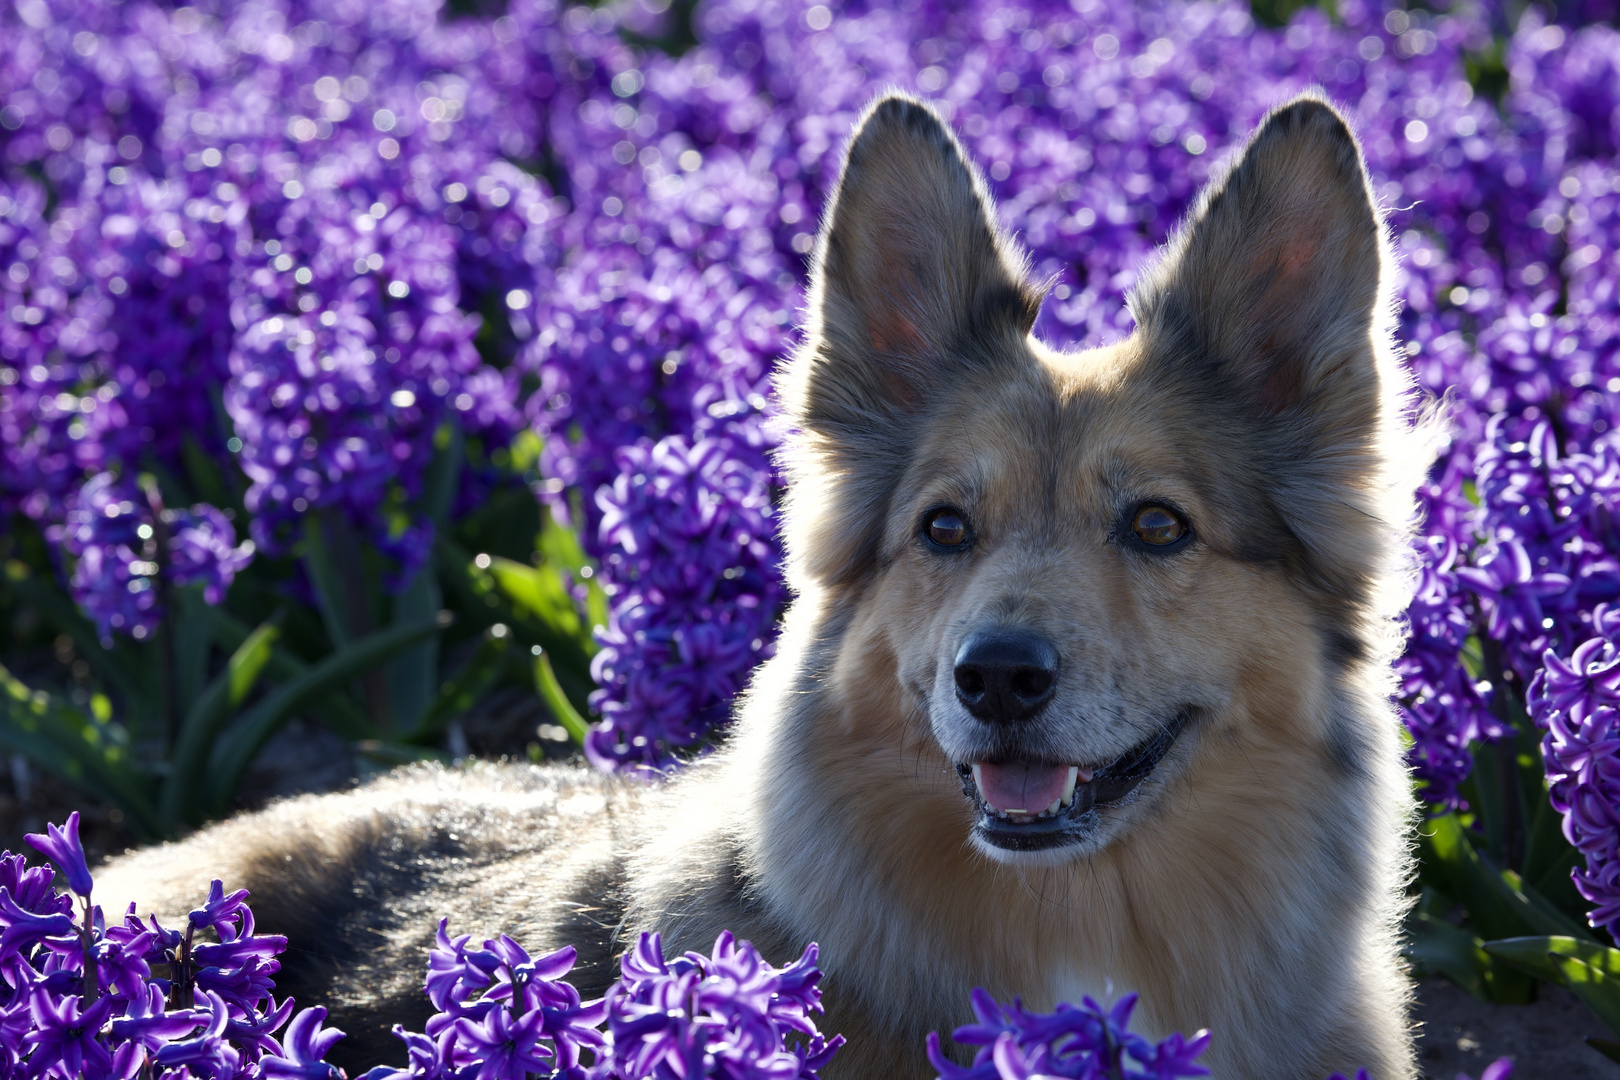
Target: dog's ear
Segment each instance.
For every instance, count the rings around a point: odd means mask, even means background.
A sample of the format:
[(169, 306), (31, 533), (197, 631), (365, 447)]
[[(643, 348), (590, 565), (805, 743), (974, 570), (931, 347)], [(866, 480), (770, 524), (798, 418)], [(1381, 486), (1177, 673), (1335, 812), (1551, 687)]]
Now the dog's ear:
[(1131, 298), (1132, 313), (1160, 358), (1186, 375), (1203, 376), (1266, 417), (1336, 414), (1340, 420), (1372, 422), (1378, 399), (1374, 335), (1386, 329), (1388, 304), (1381, 290), (1387, 247), (1359, 148), (1343, 118), (1321, 97), (1309, 93), (1271, 112), (1224, 176), (1211, 182), (1193, 213)]
[(994, 362), (1008, 338), (1022, 340), (1034, 322), (1041, 296), (1027, 284), (1025, 261), (998, 229), (983, 181), (946, 125), (930, 107), (896, 93), (877, 100), (858, 121), (844, 159), (840, 179), (825, 216), (812, 269), (805, 344), (784, 373), (780, 389), (790, 412), (803, 427), (829, 434), (921, 411), (932, 391), (966, 370)]
[(1432, 458), (1424, 456), (1427, 428), (1411, 426), (1406, 397), (1411, 378), (1398, 363), (1393, 347), (1392, 256), (1358, 145), (1344, 119), (1319, 95), (1307, 94), (1271, 112), (1224, 176), (1210, 183), (1192, 215), (1131, 299), (1143, 343), (1144, 375), (1196, 407), (1200, 425), (1223, 436), (1247, 482), (1260, 485), (1285, 533), (1299, 543), (1311, 581), (1328, 593), (1350, 599), (1374, 596), (1379, 582), (1394, 577), (1386, 563), (1403, 549), (1416, 477)]

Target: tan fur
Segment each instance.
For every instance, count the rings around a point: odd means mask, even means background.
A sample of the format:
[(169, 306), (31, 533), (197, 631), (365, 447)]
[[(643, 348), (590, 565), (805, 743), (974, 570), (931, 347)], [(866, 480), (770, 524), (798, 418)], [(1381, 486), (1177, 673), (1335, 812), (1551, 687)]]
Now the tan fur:
[[(566, 771), (479, 768), (464, 774), (417, 770), (345, 795), (293, 801), (107, 868), (104, 888), (179, 912), (214, 873), (255, 890), (262, 924), (334, 959), (288, 963), (302, 993), (336, 993), (336, 1020), (364, 1032), (367, 1052), (406, 1010), (435, 912), (452, 914), (457, 932), (511, 932), (535, 946), (587, 945), (585, 983), (610, 977), (608, 956), (636, 930), (662, 929), (667, 950), (704, 949), (727, 927), (785, 962), (809, 939), (821, 942), (829, 1029), (851, 1037), (826, 1077), (929, 1077), (922, 1038), (966, 1021), (973, 986), (1035, 1006), (1139, 991), (1138, 1025), (1154, 1034), (1210, 1028), (1216, 1077), (1308, 1080), (1366, 1065), (1381, 1080), (1415, 1076), (1398, 942), (1413, 806), (1389, 693), (1411, 493), (1426, 457), (1402, 404), (1407, 386), (1391, 351), (1390, 254), (1353, 137), (1330, 105), (1309, 95), (1277, 111), (1209, 192), (1132, 300), (1139, 331), (1112, 348), (1062, 354), (1028, 336), (1039, 299), (961, 148), (926, 106), (891, 95), (860, 120), (818, 247), (805, 343), (781, 372), (780, 395), (799, 428), (787, 450), (789, 576), (796, 593), (776, 656), (757, 674), (724, 749), (663, 789), (638, 791)], [(1183, 710), (1192, 720), (1135, 798), (1101, 810), (1094, 836), (1054, 854), (996, 852), (971, 839), (976, 812), (953, 769), (1002, 736), (977, 726), (950, 694), (952, 659), (967, 633), (987, 624), (1031, 628), (1055, 642), (1063, 659), (1057, 697), (1019, 738), (1030, 755), (1054, 762), (1108, 762)], [(1144, 498), (1171, 501), (1193, 523), (1194, 542), (1171, 556), (1135, 550), (1119, 534), (1124, 516)], [(976, 533), (973, 550), (941, 557), (918, 538), (923, 513), (941, 504), (965, 511)]]

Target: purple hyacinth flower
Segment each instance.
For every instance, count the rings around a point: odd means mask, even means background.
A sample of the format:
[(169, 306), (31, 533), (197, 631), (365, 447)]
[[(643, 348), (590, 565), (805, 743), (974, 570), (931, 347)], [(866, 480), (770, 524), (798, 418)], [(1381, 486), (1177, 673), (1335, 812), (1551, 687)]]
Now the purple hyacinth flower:
[(1079, 1006), (1061, 1002), (1052, 1013), (1032, 1013), (1016, 998), (1005, 1008), (983, 989), (975, 989), (970, 997), (977, 1022), (957, 1029), (952, 1035), (958, 1043), (979, 1047), (971, 1066), (957, 1066), (944, 1057), (937, 1034), (929, 1035), (928, 1056), (942, 1080), (1027, 1080), (1039, 1076), (1084, 1077), (1120, 1077), (1129, 1080), (1170, 1080), (1208, 1075), (1208, 1070), (1195, 1062), (1211, 1041), (1207, 1031), (1188, 1039), (1177, 1033), (1157, 1044), (1128, 1030), (1129, 1021), (1138, 999), (1136, 994), (1126, 995), (1107, 1010), (1087, 996)]
[(238, 890), (228, 895), (224, 893), (222, 880), (212, 879), (208, 899), (202, 907), (192, 910), (189, 914), (190, 925), (197, 929), (212, 928), (223, 943), (235, 941), (241, 927), (243, 911), (249, 890)]
[(378, 1066), (362, 1074), (357, 1080), (440, 1080), (451, 1075), (454, 1069), (452, 1061), (456, 1054), (456, 1031), (453, 1025), (435, 1039), (421, 1033), (411, 1032), (396, 1024), (392, 1029), (395, 1036), (405, 1042), (407, 1049), (407, 1065), (403, 1069), (387, 1066)]
[(480, 1080), (522, 1080), (531, 1073), (549, 1074), (553, 1072), (556, 1055), (554, 1047), (544, 1044), (549, 1034), (544, 1013), (535, 1009), (515, 1019), (509, 1009), (499, 1006), (489, 1010), (481, 1022), (464, 1017), (455, 1023), (458, 1040), (479, 1062), (475, 1075)]
[(1483, 559), (1477, 567), (1463, 567), (1456, 570), (1457, 576), (1490, 602), (1486, 632), (1500, 641), (1511, 633), (1527, 639), (1534, 639), (1543, 633), (1543, 615), (1542, 600), (1566, 592), (1571, 581), (1565, 574), (1536, 570), (1524, 544), (1511, 540), (1500, 544)]
[(266, 1080), (339, 1080), (343, 1074), (336, 1067), (325, 1062), (324, 1057), (338, 1041), (344, 1037), (344, 1032), (335, 1028), (321, 1028), (328, 1011), (319, 1005), (300, 1010), (281, 1038), (282, 1053), (264, 1056), (258, 1063), (259, 1075)]
[(254, 558), (255, 547), (251, 540), (236, 545), (235, 529), (220, 511), (203, 503), (184, 511), (174, 511), (164, 516), (168, 529), (168, 572), (170, 581), (177, 586), (202, 585), (205, 600), (214, 606), (222, 603), (233, 580)]
[(95, 921), (98, 925), (93, 935), (92, 960), (97, 970), (100, 989), (116, 988), (123, 997), (134, 999), (143, 995), (152, 972), (147, 958), (156, 939), (156, 934), (150, 931), (132, 935), (127, 932), (127, 928), (114, 926), (109, 934), (100, 928), (100, 909), (98, 905), (94, 910)]
[(464, 1004), (471, 995), (489, 985), (490, 977), (469, 959), (467, 947), (472, 935), (461, 935), (453, 939), (447, 934), (448, 919), (441, 919), (437, 927), (434, 947), (430, 950), (428, 971), (425, 981), (425, 990), (436, 1011), (453, 1017), (463, 1015)]
[(273, 997), (267, 996), (264, 1003), (257, 1010), (249, 1012), (248, 1018), (233, 1016), (227, 1024), (226, 1038), (241, 1051), (248, 1060), (257, 1060), (268, 1053), (279, 1053), (281, 1046), (272, 1034), (283, 1025), (294, 1009), (295, 1003), (291, 997), (285, 997), (278, 1006)]
[(53, 885), (56, 874), (47, 867), (30, 867), (23, 856), (0, 852), (0, 889), (5, 889), (20, 908), (36, 914), (50, 914), (73, 911), (72, 899), (56, 893)]
[(197, 1011), (206, 1018), (206, 1027), (191, 1038), (168, 1043), (157, 1050), (153, 1056), (155, 1063), (166, 1069), (186, 1068), (192, 1075), (224, 1080), (235, 1075), (242, 1055), (224, 1038), (230, 1016), (227, 1004), (216, 994), (205, 990), (202, 995), (204, 1001)]
[(29, 1055), (30, 1074), (34, 1076), (61, 1076), (65, 1080), (83, 1075), (105, 1074), (113, 1068), (112, 1056), (99, 1038), (102, 1025), (106, 1022), (117, 1001), (105, 996), (87, 1008), (81, 1008), (82, 1002), (78, 996), (57, 996), (37, 986), (28, 996), (27, 1007), (32, 1027), (22, 1044), (31, 1048)]
[(140, 992), (127, 998), (124, 1015), (112, 1019), (110, 1032), (114, 1039), (131, 1041), (151, 1050), (155, 1050), (168, 1043), (192, 1034), (208, 1017), (189, 1010), (167, 1011), (167, 995), (161, 986), (149, 985)]
[(65, 827), (60, 828), (53, 823), (47, 823), (47, 834), (28, 834), (24, 837), (28, 842), (58, 866), (67, 879), (69, 888), (80, 897), (88, 898), (92, 890), (92, 878), (88, 868), (85, 853), (79, 838), (80, 814), (76, 810), (69, 815)]
[(1540, 688), (1547, 698), (1547, 707), (1562, 711), (1579, 725), (1593, 709), (1608, 705), (1620, 705), (1620, 654), (1611, 643), (1600, 637), (1591, 639), (1578, 646), (1566, 662), (1550, 649), (1544, 653), (1545, 676)]
[(0, 958), (6, 958), (48, 939), (61, 938), (77, 943), (73, 918), (66, 913), (37, 914), (19, 906), (6, 889), (0, 888), (0, 951)]

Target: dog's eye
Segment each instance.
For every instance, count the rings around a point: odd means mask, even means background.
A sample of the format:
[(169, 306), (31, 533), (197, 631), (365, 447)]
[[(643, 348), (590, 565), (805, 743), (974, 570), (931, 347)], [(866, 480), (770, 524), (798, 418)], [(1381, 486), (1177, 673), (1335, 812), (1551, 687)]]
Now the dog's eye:
[(929, 540), (938, 545), (948, 547), (959, 546), (967, 540), (968, 532), (967, 525), (958, 512), (950, 509), (942, 509), (933, 512), (927, 520), (926, 531)]
[(1155, 546), (1166, 546), (1176, 542), (1186, 535), (1187, 527), (1180, 517), (1165, 507), (1155, 504), (1147, 504), (1137, 511), (1132, 522), (1133, 533), (1143, 542)]

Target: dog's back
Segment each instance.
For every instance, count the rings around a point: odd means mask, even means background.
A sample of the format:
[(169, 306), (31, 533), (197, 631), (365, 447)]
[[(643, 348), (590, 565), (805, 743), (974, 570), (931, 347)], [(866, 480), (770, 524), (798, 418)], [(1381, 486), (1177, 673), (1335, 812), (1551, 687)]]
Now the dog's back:
[(350, 1071), (402, 1058), (402, 1047), (389, 1031), (395, 1022), (419, 1031), (432, 1010), (421, 986), (438, 919), (449, 918), (451, 933), (491, 937), (507, 932), (535, 952), (572, 944), (580, 953), (571, 981), (587, 994), (599, 994), (618, 975), (611, 942), (623, 912), (623, 865), (634, 814), (651, 793), (581, 768), (477, 764), (465, 768), (411, 767), (349, 792), (291, 799), (220, 824), (189, 839), (115, 859), (95, 872), (95, 899), (113, 919), (132, 901), (173, 927), (206, 898), (210, 879), (219, 877), (228, 889), (248, 888), (259, 931), (289, 937), (276, 987), (304, 1004), (323, 1004), (347, 1036), (331, 1057)]

